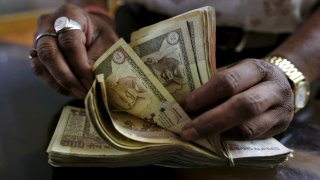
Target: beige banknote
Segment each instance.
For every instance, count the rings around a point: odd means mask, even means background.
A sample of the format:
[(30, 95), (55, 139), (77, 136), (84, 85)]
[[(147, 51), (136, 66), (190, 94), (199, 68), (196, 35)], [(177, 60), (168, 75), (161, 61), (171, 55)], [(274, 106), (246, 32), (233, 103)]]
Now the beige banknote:
[(121, 151), (116, 149), (105, 141), (101, 137), (93, 126), (86, 114), (85, 110), (81, 108), (66, 106), (63, 110), (54, 134), (51, 140), (50, 144), (47, 149), (48, 154), (54, 152), (62, 154), (62, 153), (76, 155), (98, 156), (102, 155), (107, 156), (124, 155), (129, 153), (126, 151)]
[(106, 87), (105, 83), (105, 79), (103, 74), (96, 75), (96, 78), (98, 83), (101, 88), (102, 97), (104, 101), (104, 105), (107, 109), (108, 113), (110, 116), (110, 120), (115, 129), (123, 135), (130, 139), (136, 140), (137, 141), (157, 144), (158, 143), (166, 144), (177, 143), (182, 142), (177, 135), (161, 127), (156, 124), (149, 122), (137, 117), (130, 114), (119, 111), (111, 111), (108, 107), (108, 99), (106, 89), (103, 87)]
[(130, 46), (126, 44), (124, 40), (121, 39), (116, 43), (105, 53), (101, 56), (93, 66), (93, 70), (96, 75), (104, 74), (106, 87), (106, 92), (108, 93), (109, 105), (111, 110), (130, 114), (146, 121), (153, 123), (155, 123), (161, 127), (176, 133), (180, 134), (183, 126), (191, 120), (175, 100), (135, 53)]
[(110, 120), (110, 116), (107, 112), (100, 108), (105, 106), (102, 105), (103, 102), (99, 101), (101, 97), (102, 98), (100, 94), (98, 96), (94, 93), (98, 91), (96, 91), (96, 87), (100, 88), (96, 86), (96, 82), (95, 80), (94, 84), (90, 90), (85, 100), (87, 114), (93, 124), (102, 137), (110, 144), (116, 148), (120, 149), (135, 150), (145, 148), (152, 146), (154, 146), (153, 144), (145, 143), (141, 141), (136, 141), (133, 139), (128, 138), (123, 135), (116, 130)]
[[(214, 8), (210, 7), (205, 7), (196, 9), (186, 13), (174, 17), (169, 19), (150, 26), (148, 26), (132, 33), (131, 38), (132, 42), (136, 41), (146, 36), (149, 36), (153, 34), (158, 34), (160, 29), (169, 28), (172, 26), (176, 26), (177, 23), (187, 23), (193, 49), (194, 54), (197, 64), (198, 71), (201, 83), (202, 84), (206, 83), (210, 79), (212, 75), (216, 70), (215, 57), (215, 20), (215, 12)], [(210, 18), (209, 21), (206, 19)]]
[(141, 59), (157, 78), (165, 87), (174, 98), (178, 101), (183, 99), (185, 95), (193, 91), (197, 88), (201, 86), (201, 83), (195, 58), (189, 31), (186, 22), (177, 22), (168, 26), (163, 26), (154, 33), (150, 34), (131, 42), (130, 45)]

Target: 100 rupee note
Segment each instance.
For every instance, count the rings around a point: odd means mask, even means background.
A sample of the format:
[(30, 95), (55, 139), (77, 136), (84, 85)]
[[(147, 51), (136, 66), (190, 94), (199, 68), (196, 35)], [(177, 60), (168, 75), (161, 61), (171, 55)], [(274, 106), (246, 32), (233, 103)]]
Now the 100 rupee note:
[(123, 156), (129, 153), (126, 151), (121, 151), (115, 148), (102, 139), (96, 130), (87, 116), (85, 110), (81, 108), (66, 106), (63, 110), (54, 134), (48, 147), (47, 151), (49, 154), (50, 163), (53, 165), (59, 165), (59, 163), (52, 161), (51, 156), (55, 156), (59, 155), (64, 154), (75, 156), (84, 156), (95, 158), (93, 157), (108, 156)]

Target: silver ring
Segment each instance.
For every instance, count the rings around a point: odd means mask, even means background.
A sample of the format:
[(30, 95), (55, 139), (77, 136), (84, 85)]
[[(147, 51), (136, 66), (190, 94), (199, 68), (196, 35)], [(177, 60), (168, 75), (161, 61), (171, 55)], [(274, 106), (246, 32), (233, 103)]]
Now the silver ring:
[(58, 33), (59, 33), (70, 30), (78, 30), (82, 31), (82, 29), (81, 25), (77, 22), (64, 16), (62, 17), (60, 17), (56, 19), (54, 24), (54, 28), (57, 34)]
[(47, 32), (43, 33), (41, 33), (36, 37), (35, 42), (35, 48), (36, 46), (38, 41), (43, 37), (48, 36), (57, 37), (57, 33)]

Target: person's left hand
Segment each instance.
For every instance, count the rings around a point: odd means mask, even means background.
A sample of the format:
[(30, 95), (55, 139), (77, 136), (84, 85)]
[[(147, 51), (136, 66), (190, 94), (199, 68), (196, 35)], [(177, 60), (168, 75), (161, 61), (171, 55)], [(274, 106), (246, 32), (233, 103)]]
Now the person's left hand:
[(293, 98), (293, 93), (290, 84), (285, 75), (279, 68), (265, 61), (256, 59), (246, 59), (239, 63), (219, 71), (213, 76), (211, 80), (204, 85), (188, 95), (182, 103), (182, 106), (187, 113), (195, 114), (199, 115), (194, 120), (183, 128), (182, 137), (186, 140), (194, 140), (216, 134), (221, 134), (239, 138), (250, 139), (270, 137), (282, 132), (287, 128), (291, 121), (294, 113)]

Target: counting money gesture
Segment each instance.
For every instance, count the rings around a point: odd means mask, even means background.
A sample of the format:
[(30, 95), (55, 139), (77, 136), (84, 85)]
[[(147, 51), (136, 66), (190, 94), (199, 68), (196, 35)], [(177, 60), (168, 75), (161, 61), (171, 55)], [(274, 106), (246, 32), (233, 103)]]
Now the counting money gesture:
[(284, 131), (289, 125), (292, 119), (294, 113), (293, 100), (293, 94), (290, 85), (283, 72), (275, 66), (264, 61), (256, 59), (247, 59), (220, 70), (206, 84), (189, 94), (184, 100), (182, 104), (186, 111), (198, 115), (192, 122), (184, 127), (183, 135), (185, 139), (192, 140), (207, 136), (224, 132), (224, 135), (239, 138), (251, 139), (271, 137)]
[(30, 52), (31, 65), (35, 74), (41, 78), (50, 87), (63, 94), (73, 96), (80, 99), (84, 98), (91, 85), (94, 78), (91, 68), (96, 59), (109, 47), (117, 40), (117, 36), (112, 28), (112, 21), (107, 15), (107, 13), (87, 13), (85, 10), (71, 4), (65, 4), (53, 13), (40, 16), (38, 20), (38, 28), (35, 34), (34, 43), (34, 49)]

